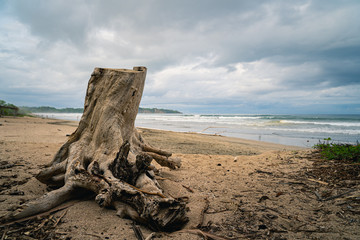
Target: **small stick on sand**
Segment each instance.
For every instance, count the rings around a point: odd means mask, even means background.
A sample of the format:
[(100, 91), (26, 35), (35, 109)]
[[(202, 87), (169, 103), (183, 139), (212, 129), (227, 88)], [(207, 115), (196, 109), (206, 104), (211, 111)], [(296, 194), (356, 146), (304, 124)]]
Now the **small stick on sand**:
[(145, 239), (141, 230), (140, 227), (135, 224), (135, 222), (132, 223), (132, 228), (134, 232), (137, 239), (140, 240), (145, 240)]
[(189, 192), (194, 193), (194, 190), (189, 187), (188, 187), (184, 185), (182, 185), (183, 187), (189, 191)]
[(205, 214), (208, 209), (210, 205), (210, 203), (208, 199), (207, 198), (203, 199), (205, 200), (205, 205), (201, 212), (200, 216), (200, 220), (198, 226), (197, 224), (197, 228), (201, 228), (203, 226), (204, 222), (204, 220)]

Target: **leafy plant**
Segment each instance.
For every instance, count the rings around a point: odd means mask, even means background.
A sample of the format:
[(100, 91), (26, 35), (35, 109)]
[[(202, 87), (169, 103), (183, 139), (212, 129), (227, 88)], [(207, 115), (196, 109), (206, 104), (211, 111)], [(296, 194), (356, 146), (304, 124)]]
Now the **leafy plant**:
[(360, 162), (360, 145), (358, 141), (357, 144), (352, 144), (334, 143), (330, 143), (330, 138), (327, 139), (324, 139), (325, 141), (315, 145), (314, 146), (315, 149), (319, 150), (320, 153), (323, 158), (330, 160), (345, 160), (355, 162)]
[(1, 100), (0, 101), (0, 116), (4, 115), (5, 116), (28, 116), (28, 114), (20, 109), (16, 106), (13, 104), (5, 102), (7, 101)]
[(3, 100), (0, 100), (0, 116), (3, 115), (7, 116), (12, 115), (16, 115), (18, 111), (18, 108), (14, 105), (9, 103), (5, 103), (7, 102)]

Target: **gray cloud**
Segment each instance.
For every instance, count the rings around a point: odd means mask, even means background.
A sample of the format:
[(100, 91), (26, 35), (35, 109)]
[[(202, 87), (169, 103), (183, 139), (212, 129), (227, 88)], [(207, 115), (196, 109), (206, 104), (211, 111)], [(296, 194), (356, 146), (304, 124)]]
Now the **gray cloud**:
[(358, 66), (360, 62), (360, 3), (356, 1), (305, 1), (195, 1), (79, 1), (31, 1), (5, 1), (0, 8), (0, 69), (2, 73), (0, 77), (0, 97), (17, 104), (30, 105), (52, 105), (60, 107), (78, 107), (82, 105), (87, 82), (93, 67), (130, 67), (144, 64), (149, 70), (142, 105), (157, 107), (173, 107), (183, 111), (224, 112), (249, 112), (264, 111), (268, 112), (293, 111), (312, 112), (316, 110), (355, 113), (359, 113), (360, 85)]

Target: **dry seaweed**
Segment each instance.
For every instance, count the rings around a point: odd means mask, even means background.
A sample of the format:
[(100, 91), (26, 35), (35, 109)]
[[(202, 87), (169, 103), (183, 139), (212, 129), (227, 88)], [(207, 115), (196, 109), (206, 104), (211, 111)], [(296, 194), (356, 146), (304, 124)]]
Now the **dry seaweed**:
[(59, 224), (66, 213), (65, 209), (64, 211), (60, 216), (56, 216), (53, 214), (41, 217), (33, 218), (27, 220), (22, 222), (15, 222), (8, 225), (4, 225), (0, 226), (0, 233), (1, 239), (44, 239), (48, 240), (53, 239), (59, 239), (60, 235), (55, 232), (55, 227)]
[[(198, 228), (204, 232), (232, 239), (244, 238), (249, 239), (292, 239), (296, 238), (307, 239), (317, 239), (322, 234), (335, 233), (331, 226), (328, 226), (326, 219), (331, 218), (335, 215), (346, 224), (360, 225), (360, 197), (359, 193), (360, 171), (360, 164), (355, 164), (344, 161), (325, 161), (319, 158), (317, 152), (311, 152), (306, 158), (312, 161), (312, 167), (308, 167), (289, 174), (273, 174), (257, 169), (254, 173), (269, 175), (268, 180), (271, 179), (279, 184), (279, 190), (274, 190), (273, 194), (258, 192), (258, 202), (251, 202), (247, 195), (234, 195), (238, 202), (236, 210), (232, 213), (227, 214), (225, 218), (220, 222), (206, 222)], [(286, 195), (293, 196), (291, 202), (286, 204), (281, 202), (282, 195)], [(313, 202), (315, 198), (320, 203), (317, 207), (306, 206), (307, 203)], [(305, 205), (300, 205), (301, 201)], [(308, 209), (300, 210), (305, 207)], [(296, 212), (293, 208), (297, 208)]]

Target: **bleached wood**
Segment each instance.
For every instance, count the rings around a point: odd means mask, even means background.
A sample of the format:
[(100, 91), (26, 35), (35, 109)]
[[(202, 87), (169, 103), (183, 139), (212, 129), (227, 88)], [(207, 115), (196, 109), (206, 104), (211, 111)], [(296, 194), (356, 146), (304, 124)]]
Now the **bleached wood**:
[(171, 153), (150, 146), (141, 136), (134, 125), (142, 95), (147, 71), (145, 67), (134, 67), (133, 70), (96, 68), (92, 74), (88, 84), (84, 107), (84, 112), (76, 130), (59, 150), (48, 167), (42, 170), (37, 176), (38, 180), (49, 185), (55, 185), (59, 188), (28, 204), (20, 211), (11, 215), (11, 219), (18, 219), (46, 211), (73, 197), (76, 189), (83, 188), (91, 191), (97, 194), (95, 201), (102, 207), (114, 207), (118, 209), (118, 215), (128, 217), (145, 224), (156, 230), (169, 230), (178, 228), (188, 220), (185, 214), (185, 204), (165, 195), (154, 177), (150, 164), (153, 158), (161, 165), (174, 169), (180, 166), (180, 159), (170, 157)]

